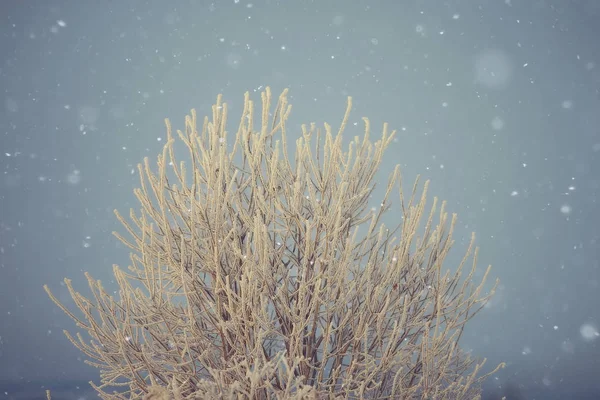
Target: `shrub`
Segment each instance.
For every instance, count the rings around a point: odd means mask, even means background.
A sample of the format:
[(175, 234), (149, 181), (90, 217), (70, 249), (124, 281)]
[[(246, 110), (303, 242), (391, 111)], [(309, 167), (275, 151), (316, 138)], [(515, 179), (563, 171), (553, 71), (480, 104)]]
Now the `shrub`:
[[(351, 98), (337, 134), (326, 123), (323, 130), (304, 125), (293, 150), (288, 142), (287, 121), (291, 109), (284, 91), (271, 115), (271, 94), (268, 88), (261, 94), (262, 106), (256, 131), (255, 106), (246, 92), (243, 112), (234, 137), (226, 129), (227, 105), (219, 98), (198, 132), (195, 110), (185, 119), (185, 131), (176, 132), (187, 153), (188, 163), (176, 162), (172, 126), (166, 121), (168, 138), (154, 173), (147, 158), (138, 166), (142, 187), (134, 191), (141, 206), (140, 213), (130, 212), (131, 223), (115, 212), (132, 238), (114, 234), (132, 250), (128, 272), (114, 265), (114, 275), (120, 289), (118, 300), (109, 295), (98, 281), (86, 274), (93, 297), (92, 301), (74, 290), (69, 279), (64, 280), (82, 318), (72, 313), (44, 286), (51, 299), (91, 336), (91, 341), (64, 333), (101, 371), (101, 385), (95, 387), (103, 398), (274, 398), (471, 399), (479, 397), (481, 383), (489, 374), (481, 375), (481, 365), (457, 346), (466, 322), (478, 312), (491, 294), (481, 295), (489, 267), (479, 285), (472, 284), (477, 251), (472, 240), (464, 257), (453, 273), (441, 269), (453, 241), (452, 234), (457, 215), (448, 216), (443, 202), (437, 214), (437, 198), (427, 213), (426, 206), (427, 182), (418, 196), (418, 178), (408, 199), (404, 197), (398, 165), (390, 176), (384, 196), (375, 209), (367, 206), (374, 187), (373, 178), (394, 135), (384, 124), (381, 139), (371, 143), (369, 119), (364, 118), (365, 133), (343, 150), (342, 134), (348, 122)], [(382, 222), (394, 190), (398, 190), (402, 218), (398, 225), (388, 229)], [(463, 266), (472, 259), (472, 267), (463, 280)], [(123, 392), (109, 394), (106, 388), (122, 386)]]

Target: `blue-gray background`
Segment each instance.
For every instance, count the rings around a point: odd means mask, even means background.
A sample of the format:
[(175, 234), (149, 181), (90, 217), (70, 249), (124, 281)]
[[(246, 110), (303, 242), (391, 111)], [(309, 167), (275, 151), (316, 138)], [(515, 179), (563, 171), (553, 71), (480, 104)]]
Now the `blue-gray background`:
[[(470, 325), (461, 344), (488, 360), (488, 368), (504, 360), (508, 366), (486, 383), (486, 398), (569, 399), (600, 398), (600, 318), (598, 196), (600, 184), (600, 4), (597, 0), (261, 1), (1, 1), (0, 15), (0, 398), (39, 398), (48, 386), (61, 398), (89, 397), (87, 380), (96, 378), (95, 370), (83, 364), (80, 353), (66, 340), (61, 329), (75, 330), (72, 322), (49, 301), (41, 286), (46, 283), (70, 306), (62, 278), (71, 277), (76, 288), (87, 294), (83, 271), (89, 271), (112, 291), (111, 266), (128, 264), (128, 253), (109, 232), (119, 228), (111, 211), (116, 207), (124, 214), (137, 205), (131, 191), (140, 182), (131, 169), (147, 155), (154, 160), (165, 140), (164, 117), (181, 129), (184, 115), (194, 106), (203, 117), (219, 92), (231, 105), (232, 128), (246, 90), (258, 101), (260, 88), (270, 84), (275, 95), (288, 86), (293, 109), (290, 135), (296, 135), (300, 122), (340, 122), (347, 94), (355, 98), (352, 124), (369, 115), (376, 133), (384, 120), (401, 133), (385, 156), (379, 181), (383, 182), (396, 163), (402, 164), (407, 191), (418, 173), (431, 180), (432, 193), (448, 201), (448, 209), (460, 215), (450, 269), (463, 252), (471, 231), (477, 231), (481, 268), (493, 264), (492, 277), (502, 280), (496, 297)], [(400, 215), (394, 210), (389, 214), (390, 224)]]

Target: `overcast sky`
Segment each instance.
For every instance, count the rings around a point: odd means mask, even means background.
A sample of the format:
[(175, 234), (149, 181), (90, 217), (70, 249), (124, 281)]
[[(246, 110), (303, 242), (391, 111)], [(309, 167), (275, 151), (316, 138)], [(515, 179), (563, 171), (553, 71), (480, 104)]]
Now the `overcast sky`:
[[(594, 0), (260, 1), (38, 1), (0, 3), (0, 399), (31, 398), (50, 386), (65, 399), (86, 396), (90, 378), (98, 382), (96, 371), (82, 363), (82, 355), (65, 338), (61, 329), (75, 330), (74, 324), (47, 297), (41, 286), (47, 282), (60, 299), (71, 304), (62, 278), (71, 277), (76, 288), (87, 294), (83, 270), (102, 280), (113, 291), (112, 264), (128, 265), (128, 253), (109, 232), (120, 228), (111, 210), (117, 208), (124, 214), (137, 205), (131, 191), (140, 183), (133, 169), (147, 155), (154, 161), (165, 141), (164, 117), (180, 129), (191, 107), (204, 116), (220, 92), (229, 104), (232, 121), (240, 114), (245, 90), (258, 100), (260, 89), (270, 84), (275, 95), (288, 86), (293, 107), (290, 129), (297, 133), (300, 122), (340, 123), (348, 94), (355, 98), (350, 133), (360, 133), (361, 116), (369, 116), (375, 131), (386, 121), (400, 133), (385, 156), (378, 180), (383, 180), (400, 163), (408, 190), (417, 173), (431, 180), (431, 193), (448, 201), (448, 210), (460, 216), (449, 268), (462, 256), (472, 231), (477, 231), (481, 269), (492, 263), (491, 277), (502, 281), (496, 297), (469, 325), (461, 344), (479, 357), (487, 357), (489, 367), (506, 361), (507, 367), (487, 382), (485, 394), (491, 399), (502, 393), (529, 399), (600, 398), (600, 290), (599, 237), (600, 147), (600, 2)], [(398, 219), (397, 209), (389, 214), (390, 224)]]

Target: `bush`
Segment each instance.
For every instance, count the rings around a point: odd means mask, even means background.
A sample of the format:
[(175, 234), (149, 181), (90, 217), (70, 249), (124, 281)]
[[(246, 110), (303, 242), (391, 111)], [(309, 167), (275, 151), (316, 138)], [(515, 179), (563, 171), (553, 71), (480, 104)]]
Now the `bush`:
[[(189, 163), (177, 162), (171, 125), (166, 121), (168, 140), (158, 160), (158, 173), (152, 172), (148, 159), (138, 166), (142, 187), (134, 191), (142, 207), (139, 213), (130, 212), (131, 223), (115, 212), (132, 238), (114, 234), (132, 250), (129, 272), (114, 266), (114, 275), (120, 288), (118, 301), (108, 294), (99, 282), (86, 274), (93, 296), (91, 301), (74, 290), (69, 279), (64, 281), (83, 318), (68, 311), (45, 286), (50, 297), (93, 338), (89, 341), (64, 333), (101, 370), (101, 385), (95, 387), (103, 398), (271, 398), (474, 399), (480, 395), (480, 383), (490, 374), (480, 375), (481, 365), (459, 349), (458, 342), (466, 322), (478, 312), (490, 295), (481, 295), (485, 279), (476, 286), (472, 282), (477, 252), (472, 241), (456, 272), (442, 271), (442, 264), (451, 246), (456, 214), (449, 218), (442, 202), (438, 216), (435, 198), (424, 225), (419, 224), (426, 211), (427, 182), (418, 196), (418, 179), (409, 198), (404, 197), (398, 165), (390, 176), (385, 194), (378, 207), (368, 208), (368, 200), (374, 189), (373, 179), (393, 135), (384, 124), (382, 137), (374, 144), (369, 140), (370, 125), (366, 117), (364, 137), (355, 137), (344, 153), (342, 139), (351, 107), (351, 98), (337, 134), (325, 123), (324, 131), (304, 125), (291, 156), (286, 123), (291, 109), (284, 90), (271, 114), (271, 90), (262, 93), (262, 107), (256, 132), (254, 104), (246, 93), (242, 116), (233, 141), (226, 129), (227, 105), (219, 97), (198, 133), (195, 110), (185, 119), (185, 132), (176, 131), (180, 142), (184, 144)], [(394, 190), (399, 190), (400, 224), (390, 229), (381, 222)], [(473, 259), (466, 279), (462, 279), (463, 265)], [(107, 388), (122, 386), (125, 392), (108, 394)]]

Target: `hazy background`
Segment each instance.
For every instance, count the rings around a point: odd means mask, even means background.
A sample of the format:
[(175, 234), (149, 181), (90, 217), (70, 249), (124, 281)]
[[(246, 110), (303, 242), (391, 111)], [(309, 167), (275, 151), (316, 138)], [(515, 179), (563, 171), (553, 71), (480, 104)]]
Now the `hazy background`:
[[(486, 383), (486, 399), (508, 394), (510, 399), (600, 399), (599, 189), (600, 185), (600, 5), (597, 0), (313, 1), (1, 1), (0, 6), (0, 398), (42, 398), (44, 388), (52, 387), (57, 399), (91, 397), (87, 381), (98, 377), (62, 333), (63, 327), (76, 332), (74, 325), (47, 297), (41, 286), (46, 282), (61, 299), (72, 305), (62, 279), (68, 275), (78, 290), (87, 293), (83, 271), (89, 271), (113, 291), (112, 263), (128, 266), (128, 253), (109, 232), (119, 228), (112, 211), (116, 207), (124, 214), (137, 205), (131, 191), (139, 184), (135, 166), (145, 155), (155, 160), (165, 140), (164, 117), (169, 117), (176, 128), (182, 128), (184, 115), (194, 106), (203, 117), (220, 92), (231, 106), (230, 127), (236, 126), (245, 90), (258, 100), (260, 89), (270, 84), (275, 95), (288, 86), (293, 107), (290, 135), (297, 135), (299, 123), (327, 121), (337, 127), (344, 112), (347, 94), (355, 97), (349, 135), (361, 132), (361, 116), (370, 116), (376, 136), (384, 120), (401, 132), (386, 155), (378, 181), (384, 182), (396, 163), (401, 163), (407, 191), (418, 173), (431, 180), (431, 192), (448, 201), (448, 211), (459, 213), (457, 240), (448, 268), (463, 254), (471, 231), (477, 231), (481, 269), (493, 264), (492, 277), (502, 281), (495, 299), (470, 325), (461, 344), (487, 360), (489, 368), (504, 360), (508, 366)], [(398, 211), (389, 213), (390, 224), (399, 217)]]

